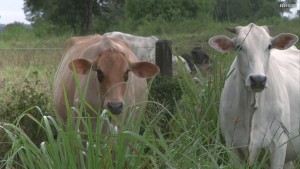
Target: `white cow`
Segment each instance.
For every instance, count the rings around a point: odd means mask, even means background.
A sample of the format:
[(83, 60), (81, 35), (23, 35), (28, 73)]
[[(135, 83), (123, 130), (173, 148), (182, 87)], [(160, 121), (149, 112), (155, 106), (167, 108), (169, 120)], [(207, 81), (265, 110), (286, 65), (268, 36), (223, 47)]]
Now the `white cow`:
[[(102, 35), (105, 36), (121, 39), (127, 42), (130, 46), (135, 55), (137, 56), (139, 60), (144, 61), (148, 61), (154, 63), (155, 63), (155, 48), (156, 43), (159, 39), (157, 37), (153, 36), (147, 37), (137, 36), (120, 32), (109, 32)], [(190, 72), (191, 72), (191, 70), (188, 64), (185, 59), (179, 56), (178, 57), (184, 65), (187, 71)], [(177, 65), (178, 61), (177, 57), (173, 55), (172, 60), (173, 64)]]
[(261, 27), (251, 23), (244, 27), (239, 26), (230, 30), (237, 35), (231, 39), (223, 35), (212, 37), (209, 41), (210, 46), (220, 52), (236, 51), (237, 55), (232, 64), (222, 93), (219, 112), (220, 116), (221, 130), (226, 142), (226, 146), (231, 148), (240, 161), (248, 160), (249, 166), (253, 165), (256, 159), (261, 160), (260, 158), (263, 152), (269, 153), (270, 157), (270, 168), (274, 169), (283, 168), (284, 165), (293, 160), (300, 154), (300, 139), (299, 135), (300, 131), (300, 73), (300, 52), (297, 48), (293, 46), (299, 39), (296, 35), (288, 33), (282, 33), (274, 37), (270, 37), (267, 27), (263, 26)]

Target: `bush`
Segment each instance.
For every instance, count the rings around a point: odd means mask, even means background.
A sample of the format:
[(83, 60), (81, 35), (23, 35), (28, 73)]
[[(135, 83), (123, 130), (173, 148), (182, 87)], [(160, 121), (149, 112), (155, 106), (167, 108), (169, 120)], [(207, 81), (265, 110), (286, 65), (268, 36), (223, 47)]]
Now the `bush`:
[[(175, 114), (176, 110), (176, 106), (177, 102), (181, 99), (182, 95), (182, 91), (178, 79), (172, 79), (162, 76), (157, 76), (157, 77), (153, 79), (149, 95), (151, 97), (148, 99), (155, 102), (155, 104), (148, 104), (148, 110), (149, 110), (147, 114), (148, 118), (152, 120), (155, 118), (157, 119), (156, 122), (162, 132), (165, 136), (168, 136), (168, 129), (171, 118)], [(160, 107), (157, 103), (161, 104)]]
[[(47, 112), (48, 108), (49, 100), (49, 96), (44, 91), (40, 90), (45, 88), (39, 79), (38, 81), (38, 72), (33, 72), (34, 77), (33, 81), (27, 78), (20, 84), (15, 84), (9, 87), (7, 90), (8, 93), (4, 99), (3, 96), (1, 101), (0, 99), (0, 118), (2, 122), (7, 122), (14, 123), (22, 129), (36, 144), (40, 144), (46, 136), (40, 134), (38, 125), (35, 123), (33, 123), (31, 117), (38, 119), (42, 118), (42, 112)], [(0, 155), (6, 152), (9, 145), (5, 144), (0, 146), (4, 149), (0, 149)], [(0, 140), (6, 140), (5, 136), (1, 130), (0, 136)], [(18, 118), (26, 114), (27, 115), (24, 119), (24, 116), (19, 123)]]
[(166, 103), (167, 106), (173, 107), (175, 106), (175, 102), (179, 100), (180, 99), (182, 95), (182, 91), (179, 84), (178, 79), (172, 79), (162, 76), (157, 76), (153, 81), (151, 86), (150, 95), (150, 100), (152, 100), (161, 103)]
[[(39, 37), (52, 36), (60, 36), (66, 34), (70, 34), (70, 30), (73, 30), (70, 27), (66, 26), (57, 25), (50, 23), (52, 22), (42, 21), (36, 21), (33, 26), (33, 31), (35, 36)], [(71, 34), (75, 32), (71, 31)]]
[(162, 1), (156, 0), (147, 1), (133, 0), (128, 0), (125, 5), (126, 11), (126, 15), (130, 18), (134, 19), (135, 20), (139, 20), (141, 19), (150, 21), (158, 17), (162, 17), (164, 20), (169, 21), (178, 21), (182, 19), (193, 18), (197, 17), (200, 13), (206, 15), (204, 14), (210, 13), (212, 4), (214, 3), (198, 0), (188, 0), (184, 1), (180, 0), (166, 0)]
[(25, 25), (21, 23), (17, 22), (14, 23), (10, 24), (9, 24), (5, 27), (3, 32), (1, 32), (1, 36), (4, 41), (15, 40), (31, 39), (34, 35), (31, 30), (31, 26)]

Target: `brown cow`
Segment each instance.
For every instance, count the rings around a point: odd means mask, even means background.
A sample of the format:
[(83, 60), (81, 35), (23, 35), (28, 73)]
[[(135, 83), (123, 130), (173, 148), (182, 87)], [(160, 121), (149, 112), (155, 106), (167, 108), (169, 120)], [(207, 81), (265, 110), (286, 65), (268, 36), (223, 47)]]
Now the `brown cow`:
[[(82, 93), (87, 89), (85, 100), (93, 108), (86, 111), (92, 119), (93, 130), (95, 130), (97, 113), (103, 109), (109, 110), (117, 118), (112, 118), (111, 124), (118, 127), (118, 122), (122, 121), (126, 122), (131, 111), (128, 106), (133, 107), (143, 107), (147, 98), (147, 82), (145, 78), (153, 77), (159, 73), (159, 68), (154, 64), (147, 62), (139, 62), (137, 58), (128, 45), (123, 41), (99, 35), (93, 35), (82, 37), (74, 37), (68, 40), (65, 44), (66, 51), (56, 75), (54, 86), (54, 100), (56, 109), (58, 114), (65, 123), (67, 119), (67, 106), (74, 107), (81, 102)], [(78, 75), (78, 82), (82, 91), (78, 90), (74, 76), (75, 71)], [(103, 128), (102, 133), (108, 133), (108, 123)], [(77, 113), (73, 112), (73, 123), (76, 119)], [(135, 112), (134, 117), (135, 121), (138, 117), (138, 112)], [(68, 105), (65, 101), (65, 98), (68, 98)]]

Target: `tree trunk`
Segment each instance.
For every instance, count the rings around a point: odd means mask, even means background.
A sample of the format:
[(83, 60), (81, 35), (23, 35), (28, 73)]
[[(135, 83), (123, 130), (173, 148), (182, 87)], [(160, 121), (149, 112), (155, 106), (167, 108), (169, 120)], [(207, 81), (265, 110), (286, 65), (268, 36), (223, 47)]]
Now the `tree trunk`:
[(92, 26), (92, 10), (93, 0), (85, 0), (84, 18), (83, 19), (83, 28), (82, 30), (84, 34), (88, 34), (91, 30)]

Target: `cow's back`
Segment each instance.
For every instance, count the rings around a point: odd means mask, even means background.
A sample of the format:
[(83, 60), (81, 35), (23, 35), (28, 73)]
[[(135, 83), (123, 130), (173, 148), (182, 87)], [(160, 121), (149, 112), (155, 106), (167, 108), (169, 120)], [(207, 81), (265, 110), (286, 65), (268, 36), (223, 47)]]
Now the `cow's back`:
[(107, 32), (109, 33), (105, 33), (104, 36), (112, 37), (126, 41), (130, 46), (132, 50), (138, 58), (139, 60), (144, 61), (149, 61), (153, 63), (155, 63), (155, 46), (158, 39), (157, 37), (153, 36), (147, 37), (137, 36), (120, 32)]
[(290, 48), (285, 50), (276, 50), (272, 51), (272, 56), (278, 65), (282, 75), (281, 77), (283, 78), (282, 82), (285, 82), (285, 85), (288, 92), (290, 109), (291, 110), (290, 115), (290, 127), (289, 136), (292, 141), (293, 145), (289, 144), (288, 150), (287, 151), (287, 155), (286, 159), (290, 159), (295, 158), (296, 154), (300, 154), (300, 136), (299, 138), (300, 124), (300, 51), (294, 46)]

